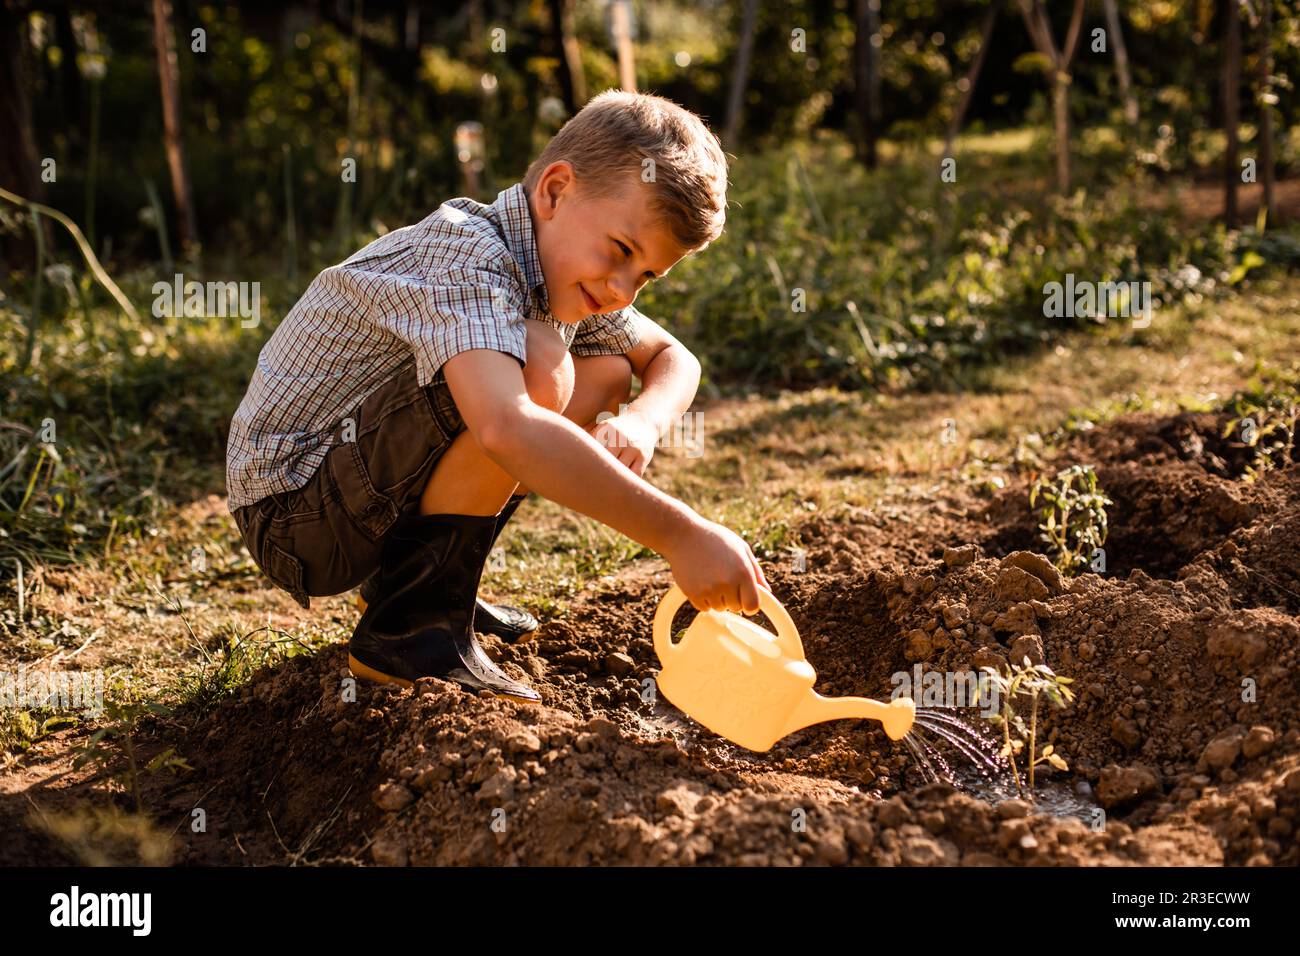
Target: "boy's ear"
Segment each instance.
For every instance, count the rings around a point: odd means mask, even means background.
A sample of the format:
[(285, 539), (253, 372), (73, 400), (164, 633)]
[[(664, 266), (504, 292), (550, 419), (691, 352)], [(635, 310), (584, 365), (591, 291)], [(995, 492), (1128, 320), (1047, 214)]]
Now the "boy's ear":
[(548, 166), (540, 178), (538, 184), (539, 200), (537, 213), (544, 219), (552, 218), (565, 192), (571, 192), (576, 181), (572, 165), (566, 160), (557, 160)]

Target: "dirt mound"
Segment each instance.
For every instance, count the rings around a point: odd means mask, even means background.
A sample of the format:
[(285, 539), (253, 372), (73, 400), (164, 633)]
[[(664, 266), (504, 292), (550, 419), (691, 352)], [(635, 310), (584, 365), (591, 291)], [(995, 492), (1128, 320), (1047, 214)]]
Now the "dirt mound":
[[(1007, 797), (1007, 787), (926, 783), (907, 750), (890, 742), (874, 722), (837, 720), (795, 732), (765, 754), (743, 750), (701, 729), (653, 692), (658, 663), (650, 639), (652, 616), (671, 579), (662, 561), (638, 562), (609, 594), (585, 594), (521, 648), (483, 640), (493, 659), (541, 689), (543, 707), (475, 696), (433, 679), (403, 692), (350, 683), (342, 647), (265, 672), (203, 720), (198, 736), (174, 743), (198, 771), (175, 782), (150, 782), (149, 804), (171, 806), (184, 823), (196, 805), (207, 810), (208, 832), (177, 834), (189, 862), (371, 861), (390, 864), (517, 863), (881, 864), (1300, 864), (1300, 711), (1292, 692), (1300, 639), (1298, 466), (1274, 472), (1252, 485), (1237, 479), (1242, 463), (1217, 441), (1218, 420), (1183, 416), (1175, 419), (1127, 419), (1080, 437), (1056, 462), (1091, 461), (1112, 499), (1111, 573), (1064, 580), (1036, 549), (1023, 479), (981, 510), (974, 502), (927, 502), (835, 523), (821, 517), (798, 530), (809, 546), (805, 570), (771, 566), (768, 577), (799, 628), (822, 694), (888, 697), (901, 672), (960, 672), (1028, 655), (1073, 678), (1078, 700), (1068, 710), (1040, 712), (1039, 738), (1067, 759), (1070, 770), (1046, 772), (1038, 805)], [(674, 626), (684, 626), (695, 612), (684, 606)]]
[[(1280, 512), (1279, 498), (1294, 494), (1294, 482), (1285, 477), (1294, 467), (1266, 482), (1249, 484), (1240, 480), (1253, 458), (1253, 449), (1221, 437), (1228, 416), (1190, 413), (1167, 418), (1135, 414), (1074, 436), (1045, 472), (1072, 464), (1093, 465), (1101, 486), (1114, 503), (1108, 510), (1110, 525), (1105, 548), (1106, 573), (1122, 576), (1135, 569), (1154, 577), (1174, 578), (1201, 554), (1218, 548), (1235, 532), (1252, 524), (1262, 511)], [(987, 530), (978, 540), (992, 553), (1004, 554), (1014, 550), (1042, 550), (1045, 546), (1037, 526), (1038, 518), (1028, 507), (1029, 480), (1014, 481), (978, 515)]]

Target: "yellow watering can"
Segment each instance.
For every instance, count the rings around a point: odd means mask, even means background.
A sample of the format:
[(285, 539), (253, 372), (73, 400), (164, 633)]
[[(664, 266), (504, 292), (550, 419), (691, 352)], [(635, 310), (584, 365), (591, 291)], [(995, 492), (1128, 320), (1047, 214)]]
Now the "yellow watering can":
[(909, 698), (896, 698), (888, 704), (862, 697), (825, 698), (812, 690), (817, 675), (806, 659), (796, 627), (786, 610), (768, 589), (759, 586), (760, 608), (777, 627), (776, 636), (734, 613), (710, 610), (698, 613), (680, 642), (673, 643), (671, 627), (676, 611), (687, 599), (675, 583), (660, 602), (653, 623), (654, 647), (663, 667), (656, 680), (663, 695), (674, 705), (713, 732), (758, 753), (767, 751), (782, 737), (815, 723), (841, 718), (868, 718), (881, 721), (887, 736), (896, 741), (910, 732), (915, 716), (915, 703)]

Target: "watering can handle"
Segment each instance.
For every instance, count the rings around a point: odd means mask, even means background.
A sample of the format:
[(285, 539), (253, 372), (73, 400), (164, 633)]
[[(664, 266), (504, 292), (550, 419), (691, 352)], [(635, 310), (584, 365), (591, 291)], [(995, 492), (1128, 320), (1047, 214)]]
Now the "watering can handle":
[[(758, 586), (760, 609), (776, 627), (777, 644), (785, 656), (800, 660), (805, 659), (805, 654), (796, 628), (786, 609), (766, 587)], [(672, 639), (672, 622), (677, 610), (687, 600), (684, 593), (675, 582), (660, 602), (653, 621), (653, 636), (656, 653), (665, 665), (677, 648)]]

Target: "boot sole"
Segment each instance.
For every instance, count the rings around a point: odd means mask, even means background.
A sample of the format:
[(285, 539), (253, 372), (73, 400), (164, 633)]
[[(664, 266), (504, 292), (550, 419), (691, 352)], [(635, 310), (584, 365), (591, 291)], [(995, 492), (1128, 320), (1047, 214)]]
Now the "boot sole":
[[(538, 629), (534, 629), (523, 633), (513, 640), (506, 638), (507, 642), (513, 645), (518, 645), (527, 643), (532, 640)], [(364, 614), (368, 605), (366, 601), (358, 594), (354, 600), (354, 604), (360, 613)], [(482, 632), (485, 633), (496, 633), (494, 632)]]
[[(414, 683), (410, 680), (381, 672), (362, 663), (349, 653), (348, 658), (349, 669), (355, 677), (372, 682), (397, 685), (406, 688), (414, 688)], [(541, 704), (540, 700), (489, 690), (493, 696), (512, 700), (526, 704)]]

